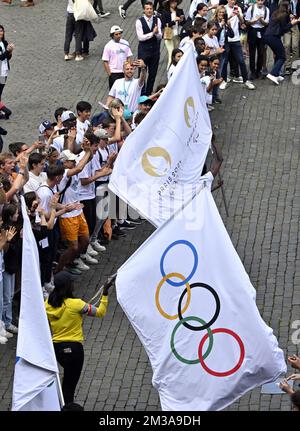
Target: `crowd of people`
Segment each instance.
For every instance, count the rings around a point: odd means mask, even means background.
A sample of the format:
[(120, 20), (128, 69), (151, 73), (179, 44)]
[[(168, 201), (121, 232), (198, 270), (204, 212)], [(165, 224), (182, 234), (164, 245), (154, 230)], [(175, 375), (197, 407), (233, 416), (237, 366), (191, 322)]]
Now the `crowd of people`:
[[(0, 193), (1, 215), (0, 256), (0, 345), (19, 332), (12, 305), (14, 294), (20, 291), (20, 279), (22, 256), (22, 216), (20, 210), (20, 195), (24, 197), (39, 253), (41, 282), (58, 362), (65, 368), (63, 391), (67, 403), (73, 403), (75, 390), (83, 364), (82, 333), (82, 315), (101, 317), (105, 315), (108, 301), (106, 295), (110, 284), (106, 286), (103, 298), (98, 308), (73, 298), (73, 286), (70, 277), (79, 275), (97, 263), (112, 240), (116, 240), (143, 222), (139, 217), (121, 216), (118, 210), (113, 218), (109, 210), (112, 197), (108, 189), (109, 178), (119, 151), (126, 139), (145, 118), (159, 98), (186, 50), (193, 49), (199, 71), (199, 79), (205, 91), (208, 110), (214, 110), (214, 104), (222, 103), (219, 90), (224, 90), (230, 81), (243, 85), (250, 90), (255, 90), (254, 80), (266, 77), (277, 86), (292, 70), (293, 62), (299, 55), (299, 1), (256, 0), (249, 3), (233, 0), (192, 1), (187, 12), (180, 8), (181, 0), (142, 1), (143, 15), (135, 21), (138, 46), (136, 59), (127, 40), (123, 38), (123, 28), (118, 25), (111, 26), (109, 37), (102, 54), (103, 67), (107, 76), (108, 94), (102, 111), (92, 115), (92, 104), (83, 100), (77, 103), (75, 112), (66, 107), (56, 107), (52, 119), (45, 119), (39, 126), (40, 139), (29, 147), (23, 141), (9, 144), (9, 150), (0, 153)], [(64, 59), (80, 61), (89, 55), (89, 42), (96, 36), (90, 21), (76, 21), (74, 17), (74, 0), (68, 0), (64, 52)], [(8, 119), (12, 112), (2, 101), (2, 95), (8, 76), (14, 45), (6, 41), (4, 28), (0, 25), (0, 119)], [(157, 72), (160, 61), (162, 40), (167, 50), (167, 68), (164, 82), (156, 83)], [(107, 17), (110, 13), (103, 10), (102, 0), (94, 0), (94, 7), (100, 17)], [(271, 70), (267, 70), (267, 45), (274, 52), (274, 64)], [(119, 8), (120, 17), (125, 20), (127, 8), (136, 0), (130, 0)], [(67, 308), (75, 320), (67, 322), (70, 327), (66, 330)], [(69, 53), (73, 37), (75, 41), (75, 54)], [(65, 352), (72, 353), (73, 361), (65, 357)], [(0, 135), (6, 131), (0, 127)], [(246, 62), (248, 56), (250, 73)], [(8, 4), (12, 0), (1, 0)]]

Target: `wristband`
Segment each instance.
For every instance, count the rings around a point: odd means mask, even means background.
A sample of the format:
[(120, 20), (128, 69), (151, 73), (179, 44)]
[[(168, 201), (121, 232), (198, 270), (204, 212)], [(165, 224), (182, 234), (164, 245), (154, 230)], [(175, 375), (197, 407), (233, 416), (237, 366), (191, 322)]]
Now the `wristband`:
[(20, 171), (17, 173), (21, 175), (24, 176), (24, 172), (20, 172)]

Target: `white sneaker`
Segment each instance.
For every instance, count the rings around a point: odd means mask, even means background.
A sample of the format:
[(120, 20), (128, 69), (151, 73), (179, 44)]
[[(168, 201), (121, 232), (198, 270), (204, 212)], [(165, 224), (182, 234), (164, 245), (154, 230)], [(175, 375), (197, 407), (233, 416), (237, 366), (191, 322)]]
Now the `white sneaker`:
[(225, 90), (227, 86), (227, 82), (226, 81), (222, 81), (220, 85), (219, 86), (220, 91), (221, 90)]
[(278, 75), (277, 80), (279, 83), (283, 81), (284, 81), (285, 78), (283, 76), (279, 76)]
[(80, 61), (84, 60), (84, 57), (81, 55), (76, 55), (75, 60), (76, 61)]
[(91, 256), (96, 256), (98, 255), (98, 251), (97, 253), (96, 249), (93, 248), (91, 244), (89, 244), (87, 250), (87, 252), (85, 252)]
[(232, 82), (237, 83), (241, 83), (242, 85), (243, 81), (243, 77), (241, 76), (237, 77), (232, 78)]
[(83, 262), (81, 258), (79, 258), (74, 260), (74, 264), (76, 264), (76, 268), (80, 270), (81, 271), (86, 271), (90, 269), (90, 267)]
[(51, 282), (47, 283), (45, 283), (44, 286), (43, 285), (45, 291), (49, 293), (51, 293), (54, 289), (55, 287), (53, 283)]
[(124, 19), (126, 18), (126, 12), (123, 8), (123, 5), (120, 5), (118, 8), (120, 17)]
[(48, 299), (49, 295), (49, 294), (44, 288), (42, 290), (44, 302), (45, 301)]
[(6, 331), (10, 332), (14, 334), (17, 334), (18, 333), (18, 329), (15, 325), (11, 324), (6, 328)]
[(279, 85), (279, 83), (277, 77), (274, 76), (270, 74), (267, 74), (266, 78), (267, 78), (277, 85)]
[(94, 258), (87, 253), (83, 255), (83, 254), (80, 256), (82, 260), (83, 258), (87, 263), (92, 264), (97, 264), (98, 262), (98, 260)]
[(6, 337), (2, 336), (0, 336), (0, 344), (6, 344), (8, 340)]
[(7, 331), (6, 330), (4, 335), (1, 335), (8, 339), (13, 337), (14, 334), (10, 332)]
[(255, 86), (251, 81), (247, 80), (244, 84), (244, 86), (250, 90), (255, 90), (256, 88)]
[(5, 323), (1, 322), (0, 332), (0, 336), (9, 339), (7, 338), (12, 338), (13, 336), (13, 334), (11, 333), (6, 331), (5, 328), (4, 324)]
[(208, 104), (207, 106), (208, 112), (210, 112), (214, 110), (215, 109), (212, 105)]
[(74, 59), (74, 56), (70, 54), (65, 54), (64, 59), (65, 61), (69, 61)]
[(91, 242), (91, 246), (96, 250), (99, 252), (101, 252), (106, 251), (106, 247), (102, 245), (97, 241), (96, 241), (92, 243)]

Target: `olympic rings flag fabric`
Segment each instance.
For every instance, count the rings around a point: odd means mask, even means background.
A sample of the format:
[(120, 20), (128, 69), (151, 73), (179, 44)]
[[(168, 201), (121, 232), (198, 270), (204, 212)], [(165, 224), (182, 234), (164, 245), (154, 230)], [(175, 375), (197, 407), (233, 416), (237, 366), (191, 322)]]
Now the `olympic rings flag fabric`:
[(143, 121), (129, 136), (122, 147), (115, 163), (113, 172), (110, 178), (109, 187), (112, 191), (138, 212), (155, 226), (159, 226), (165, 221), (195, 194), (195, 189), (199, 184), (203, 167), (211, 140), (212, 133), (210, 120), (206, 105), (204, 91), (199, 80), (199, 75), (193, 49), (189, 49), (183, 56), (170, 80), (156, 103)]
[(153, 384), (158, 391), (163, 410), (218, 410), (223, 409), (251, 389), (277, 378), (286, 371), (284, 356), (272, 331), (261, 318), (255, 302), (255, 290), (232, 244), (208, 187), (204, 187), (188, 205), (179, 214), (157, 230), (118, 271), (116, 283), (118, 300), (143, 344), (150, 359), (153, 370)]

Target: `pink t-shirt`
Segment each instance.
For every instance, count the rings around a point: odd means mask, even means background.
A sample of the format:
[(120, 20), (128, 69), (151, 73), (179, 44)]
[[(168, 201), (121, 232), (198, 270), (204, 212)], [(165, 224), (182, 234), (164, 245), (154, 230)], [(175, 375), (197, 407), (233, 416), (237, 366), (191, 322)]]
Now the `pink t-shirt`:
[(112, 73), (119, 73), (123, 72), (123, 66), (128, 57), (132, 56), (132, 52), (127, 41), (121, 38), (120, 42), (116, 42), (112, 40), (105, 45), (102, 57), (102, 61), (107, 61), (109, 66)]

